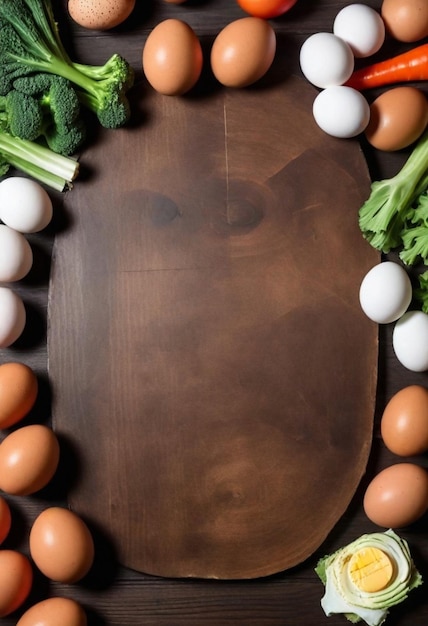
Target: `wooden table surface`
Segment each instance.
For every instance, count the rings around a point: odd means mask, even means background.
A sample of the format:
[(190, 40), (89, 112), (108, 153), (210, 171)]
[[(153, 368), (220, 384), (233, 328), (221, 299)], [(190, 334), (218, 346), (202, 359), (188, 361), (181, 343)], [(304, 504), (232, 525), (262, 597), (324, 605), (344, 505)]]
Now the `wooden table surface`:
[[(80, 584), (69, 586), (50, 583), (37, 574), (28, 605), (48, 596), (62, 594), (79, 600), (87, 610), (89, 626), (233, 626), (241, 623), (247, 626), (313, 626), (346, 624), (345, 618), (338, 616), (325, 618), (320, 606), (323, 587), (313, 571), (319, 557), (344, 545), (363, 533), (379, 530), (365, 518), (362, 508), (362, 495), (369, 480), (381, 469), (398, 460), (386, 451), (379, 437), (379, 418), (388, 399), (401, 388), (409, 384), (428, 384), (426, 373), (416, 374), (409, 372), (397, 362), (391, 347), (391, 327), (381, 327), (380, 335), (378, 397), (375, 418), (374, 444), (366, 475), (346, 513), (317, 552), (300, 566), (267, 578), (248, 581), (169, 580), (140, 574), (116, 565), (106, 541), (95, 533), (97, 558), (93, 573)], [(146, 36), (159, 21), (167, 17), (178, 17), (187, 21), (194, 29), (207, 49), (218, 31), (232, 20), (245, 16), (233, 0), (190, 0), (183, 6), (168, 5), (160, 0), (137, 0), (137, 8), (126, 24), (114, 31), (106, 33), (86, 31), (72, 24), (65, 13), (65, 1), (58, 17), (66, 45), (77, 61), (102, 64), (114, 51), (123, 54), (140, 75), (142, 47)], [(0, 361), (21, 360), (34, 368), (40, 380), (40, 394), (31, 419), (49, 421), (50, 393), (47, 371), (46, 326), (50, 263), (54, 234), (61, 225), (56, 221), (42, 233), (28, 237), (34, 252), (34, 266), (29, 276), (15, 287), (26, 303), (28, 321), (23, 336), (12, 348), (0, 351)], [(305, 38), (316, 31), (330, 31), (337, 11), (348, 3), (341, 0), (300, 0), (290, 13), (272, 22), (280, 41), (286, 41), (290, 56), (287, 62), (298, 73), (298, 49)], [(62, 503), (62, 492), (54, 482), (50, 488), (31, 498), (9, 498), (14, 518), (13, 531), (4, 546), (27, 551), (28, 528), (39, 511), (53, 503)], [(412, 593), (406, 602), (392, 610), (387, 622), (391, 626), (425, 626), (428, 621), (426, 590), (424, 586)], [(399, 532), (409, 543), (420, 573), (428, 580), (428, 536), (425, 519)], [(403, 163), (407, 153), (386, 154), (367, 149), (363, 144), (372, 178), (392, 176)], [(5, 626), (16, 624), (18, 613), (2, 620)], [(365, 3), (379, 10), (381, 0), (371, 0)], [(427, 467), (427, 457), (422, 457), (416, 461)], [(60, 211), (62, 200), (59, 196), (54, 202)], [(384, 49), (398, 49), (389, 42)]]

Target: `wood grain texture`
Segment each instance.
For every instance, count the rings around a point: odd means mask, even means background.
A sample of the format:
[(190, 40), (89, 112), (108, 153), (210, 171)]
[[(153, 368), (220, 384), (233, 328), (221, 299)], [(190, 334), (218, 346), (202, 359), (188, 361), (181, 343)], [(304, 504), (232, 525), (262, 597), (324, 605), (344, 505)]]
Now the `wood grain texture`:
[[(82, 602), (88, 615), (88, 626), (233, 626), (240, 624), (255, 626), (343, 626), (347, 621), (341, 616), (325, 617), (319, 603), (324, 589), (313, 570), (318, 558), (339, 548), (363, 533), (378, 529), (367, 520), (362, 509), (362, 496), (368, 481), (381, 469), (398, 460), (386, 450), (379, 437), (379, 419), (385, 403), (394, 393), (407, 384), (428, 384), (427, 373), (411, 373), (399, 364), (393, 353), (391, 342), (392, 327), (381, 327), (380, 332), (379, 371), (373, 445), (366, 474), (347, 510), (317, 551), (301, 565), (273, 576), (252, 581), (175, 580), (144, 575), (118, 565), (111, 543), (94, 523), (88, 522), (96, 539), (96, 564), (89, 577), (76, 586), (51, 584), (35, 569), (34, 589), (24, 608), (50, 595), (66, 595)], [(233, 0), (190, 0), (179, 7), (168, 5), (162, 0), (146, 0), (137, 4), (137, 13), (122, 28), (106, 33), (87, 31), (76, 26), (67, 17), (65, 0), (55, 4), (67, 49), (83, 62), (103, 63), (114, 51), (120, 51), (131, 61), (137, 73), (141, 73), (141, 49), (148, 32), (162, 18), (175, 16), (189, 21), (201, 37), (206, 54), (218, 28), (242, 14)], [(51, 413), (51, 395), (62, 390), (51, 389), (47, 374), (46, 345), (47, 306), (51, 248), (54, 237), (70, 226), (58, 197), (52, 226), (42, 233), (29, 237), (36, 257), (29, 277), (12, 287), (24, 298), (29, 322), (22, 338), (11, 348), (0, 351), (0, 362), (19, 360), (32, 365), (38, 374), (41, 390), (36, 406), (25, 422), (49, 422)], [(65, 497), (84, 467), (78, 451), (66, 437), (61, 437), (62, 455), (61, 472), (53, 487), (32, 498), (8, 498), (13, 514), (13, 531), (2, 547), (28, 551), (28, 530), (37, 513), (52, 504), (66, 505)], [(282, 63), (298, 72), (298, 50), (307, 35), (320, 30), (328, 31), (338, 10), (348, 4), (345, 0), (300, 0), (290, 14), (273, 21), (279, 42), (278, 75), (282, 75)], [(388, 626), (426, 626), (428, 619), (426, 589), (424, 584), (401, 605), (393, 608), (387, 622)], [(428, 580), (428, 538), (425, 519), (400, 533), (407, 540), (424, 579)], [(394, 175), (402, 165), (409, 151), (397, 153), (383, 153), (371, 150), (363, 143), (373, 179)], [(14, 626), (22, 610), (1, 620), (3, 626)], [(387, 41), (385, 54), (397, 50), (397, 43)], [(367, 4), (380, 9), (381, 0), (370, 0)], [(426, 466), (428, 460), (422, 456), (416, 461)], [(139, 107), (143, 115), (146, 110), (144, 100)]]
[(346, 509), (365, 470), (372, 436), (377, 360), (377, 328), (361, 314), (357, 295), (362, 276), (379, 258), (362, 240), (354, 215), (370, 185), (365, 162), (357, 143), (333, 140), (317, 129), (310, 113), (315, 90), (300, 78), (290, 76), (285, 85), (210, 94), (204, 101), (145, 95), (150, 121), (143, 126), (104, 135), (98, 143), (84, 152), (81, 160), (95, 174), (66, 197), (72, 226), (56, 239), (49, 311), (49, 374), (53, 387), (62, 391), (54, 396), (53, 415), (56, 431), (74, 440), (83, 458), (83, 471), (70, 498), (73, 508), (93, 520), (112, 536), (123, 564), (148, 573), (173, 577), (250, 578), (271, 574), (295, 566), (314, 552)]

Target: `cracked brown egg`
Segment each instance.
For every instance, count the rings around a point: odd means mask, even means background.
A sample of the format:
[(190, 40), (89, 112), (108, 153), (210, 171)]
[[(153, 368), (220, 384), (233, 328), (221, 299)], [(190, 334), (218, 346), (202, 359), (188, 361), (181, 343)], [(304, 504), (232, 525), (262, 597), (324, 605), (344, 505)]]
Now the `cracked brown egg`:
[(117, 26), (126, 20), (132, 12), (135, 6), (135, 0), (69, 0), (68, 5), (68, 11), (70, 16), (76, 23), (85, 28), (96, 30), (108, 30)]

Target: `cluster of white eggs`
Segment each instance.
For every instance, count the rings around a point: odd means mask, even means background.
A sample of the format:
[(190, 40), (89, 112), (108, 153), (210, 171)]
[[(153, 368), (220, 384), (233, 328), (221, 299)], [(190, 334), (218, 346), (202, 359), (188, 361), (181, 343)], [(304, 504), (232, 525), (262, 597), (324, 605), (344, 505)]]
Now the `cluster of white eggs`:
[(399, 362), (410, 371), (421, 372), (428, 370), (428, 314), (420, 310), (412, 310), (410, 306), (412, 301), (412, 284), (409, 276), (404, 267), (393, 261), (383, 261), (370, 269), (363, 279), (360, 287), (359, 296), (361, 306), (365, 314), (373, 321), (379, 324), (394, 324), (392, 340), (394, 352)]
[(53, 215), (53, 207), (51, 198), (43, 187), (32, 179), (17, 176), (8, 178), (0, 182), (0, 337), (0, 348), (6, 348), (13, 344), (21, 335), (25, 327), (26, 319), (26, 311), (22, 298), (8, 285), (23, 279), (30, 271), (33, 265), (33, 254), (32, 249), (25, 235), (42, 231), (50, 222)]
[(307, 80), (322, 90), (315, 99), (313, 105), (314, 118), (319, 127), (326, 133), (339, 138), (355, 137), (364, 131), (370, 119), (370, 109), (367, 99), (357, 90), (345, 84), (353, 73), (356, 58), (366, 58), (376, 53), (383, 45), (385, 38), (385, 24), (380, 14), (369, 6), (362, 4), (352, 4), (345, 7), (336, 15), (333, 25), (333, 32), (321, 32), (311, 35), (303, 44), (300, 51), (300, 64), (302, 72)]

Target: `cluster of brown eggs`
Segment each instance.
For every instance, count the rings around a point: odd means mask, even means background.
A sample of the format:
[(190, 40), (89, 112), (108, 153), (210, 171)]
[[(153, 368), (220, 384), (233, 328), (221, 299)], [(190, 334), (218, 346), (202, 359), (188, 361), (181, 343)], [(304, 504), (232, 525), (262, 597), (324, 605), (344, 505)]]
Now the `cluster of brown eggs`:
[(389, 528), (401, 528), (409, 525), (421, 518), (428, 509), (428, 471), (414, 459), (428, 450), (428, 389), (419, 385), (410, 385), (397, 392), (387, 404), (381, 418), (381, 435), (384, 443), (389, 450), (406, 461), (393, 464), (379, 472), (368, 485), (364, 498), (364, 509), (370, 520), (381, 526)]
[[(60, 443), (53, 430), (48, 426), (38, 423), (21, 426), (16, 426), (32, 410), (38, 395), (38, 380), (33, 370), (23, 363), (9, 362), (0, 365), (0, 429), (11, 429), (4, 437), (0, 444), (0, 488), (4, 494), (0, 499), (0, 544), (5, 541), (13, 524), (13, 515), (6, 496), (28, 496), (42, 490), (53, 478), (57, 471), (60, 457)], [(29, 556), (16, 549), (0, 548), (0, 618), (13, 613), (27, 600), (33, 585), (33, 563), (48, 580), (69, 584), (79, 581), (89, 572), (94, 560), (94, 543), (90, 530), (82, 519), (65, 507), (49, 506), (38, 515), (32, 524), (28, 538)], [(72, 599), (61, 597), (52, 597), (32, 606), (23, 614), (18, 622), (18, 626), (32, 626), (42, 623), (46, 626), (62, 623), (71, 626), (86, 626), (86, 615), (82, 607)]]

